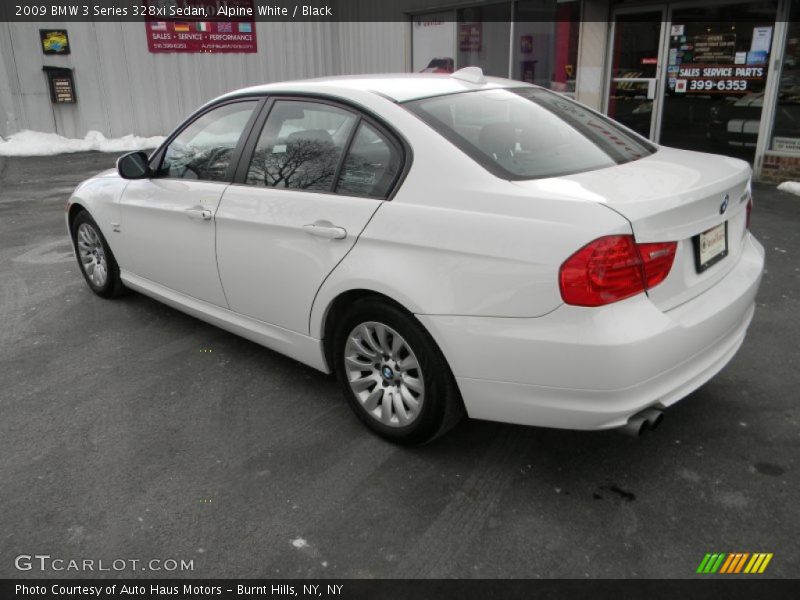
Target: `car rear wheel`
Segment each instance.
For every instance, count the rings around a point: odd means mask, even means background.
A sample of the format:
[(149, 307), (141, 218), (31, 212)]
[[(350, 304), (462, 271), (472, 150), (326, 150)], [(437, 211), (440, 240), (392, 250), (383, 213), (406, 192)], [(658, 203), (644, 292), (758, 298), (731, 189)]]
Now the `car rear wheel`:
[(94, 293), (104, 298), (112, 298), (120, 295), (126, 290), (120, 279), (118, 265), (105, 239), (96, 223), (87, 211), (81, 211), (75, 218), (72, 225), (72, 237), (76, 255), (83, 275), (87, 283)]
[(403, 444), (417, 444), (429, 441), (443, 434), (455, 425), (465, 413), (454, 378), (441, 352), (429, 334), (415, 318), (398, 307), (376, 298), (364, 298), (353, 303), (338, 321), (334, 337), (334, 354), (335, 368), (344, 393), (357, 416), (372, 430), (390, 441)]

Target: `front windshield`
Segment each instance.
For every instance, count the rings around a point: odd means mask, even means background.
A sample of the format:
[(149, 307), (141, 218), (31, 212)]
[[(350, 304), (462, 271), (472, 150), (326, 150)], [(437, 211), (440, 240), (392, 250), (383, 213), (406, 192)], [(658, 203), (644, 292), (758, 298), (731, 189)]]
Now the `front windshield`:
[(654, 153), (656, 148), (639, 136), (624, 129), (614, 122), (562, 96), (540, 88), (522, 87), (450, 94), (408, 102), (405, 106), (483, 166), (498, 176), (509, 179), (531, 179), (557, 176), (597, 169), (633, 161)]

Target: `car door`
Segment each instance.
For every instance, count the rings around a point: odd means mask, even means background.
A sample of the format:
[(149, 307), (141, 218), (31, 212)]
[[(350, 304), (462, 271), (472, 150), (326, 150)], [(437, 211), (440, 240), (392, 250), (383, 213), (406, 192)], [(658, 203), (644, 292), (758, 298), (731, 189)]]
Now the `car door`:
[(214, 217), (224, 190), (231, 182), (245, 136), (255, 119), (260, 100), (250, 99), (221, 104), (203, 113), (181, 130), (154, 160), (156, 164), (152, 178), (130, 181), (121, 198), (119, 237), (120, 261), (128, 272), (186, 295), (223, 307), (227, 307), (216, 263)]
[(274, 99), (262, 117), (263, 125), (257, 124), (244, 152), (235, 183), (225, 190), (217, 215), (217, 257), (221, 279), (231, 310), (289, 330), (307, 334), (312, 303), (323, 281), (354, 245), (360, 233), (395, 185), (403, 166), (403, 147), (391, 134), (375, 122), (349, 108), (316, 99)]

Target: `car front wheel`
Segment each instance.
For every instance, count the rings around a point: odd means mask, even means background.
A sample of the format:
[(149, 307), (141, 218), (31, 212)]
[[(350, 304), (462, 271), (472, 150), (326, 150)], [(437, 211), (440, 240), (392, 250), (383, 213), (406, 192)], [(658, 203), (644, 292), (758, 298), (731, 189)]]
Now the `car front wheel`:
[(398, 307), (375, 298), (364, 298), (354, 303), (339, 321), (334, 338), (336, 371), (345, 395), (356, 414), (369, 428), (386, 439), (400, 444), (416, 444), (430, 441), (452, 428), (464, 414), (463, 404), (460, 398), (454, 378), (441, 352), (429, 334), (415, 318)]
[(71, 230), (74, 248), (83, 275), (87, 283), (94, 293), (104, 298), (112, 298), (120, 295), (126, 290), (120, 279), (118, 265), (108, 245), (99, 228), (87, 211), (81, 211), (74, 219)]

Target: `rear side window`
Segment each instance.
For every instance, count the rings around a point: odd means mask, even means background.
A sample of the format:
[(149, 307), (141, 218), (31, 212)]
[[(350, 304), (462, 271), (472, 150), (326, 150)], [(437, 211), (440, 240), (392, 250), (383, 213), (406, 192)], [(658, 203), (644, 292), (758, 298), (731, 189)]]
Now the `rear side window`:
[(362, 121), (351, 144), (343, 165), (336, 192), (344, 195), (383, 198), (387, 197), (401, 169), (401, 155), (399, 150), (391, 140), (371, 125)]
[(234, 150), (257, 104), (257, 101), (246, 101), (223, 105), (204, 113), (184, 129), (167, 147), (158, 175), (164, 177), (213, 181), (227, 181), (229, 168)]
[(246, 184), (312, 191), (331, 191), (338, 166), (357, 118), (353, 113), (329, 105), (313, 102), (286, 100), (278, 100), (273, 106), (262, 130), (247, 172)]
[(508, 179), (530, 179), (559, 176), (602, 168), (635, 160), (652, 154), (656, 149), (645, 140), (603, 117), (564, 97), (540, 88), (525, 87), (460, 93), (408, 102), (405, 106), (493, 174)]

